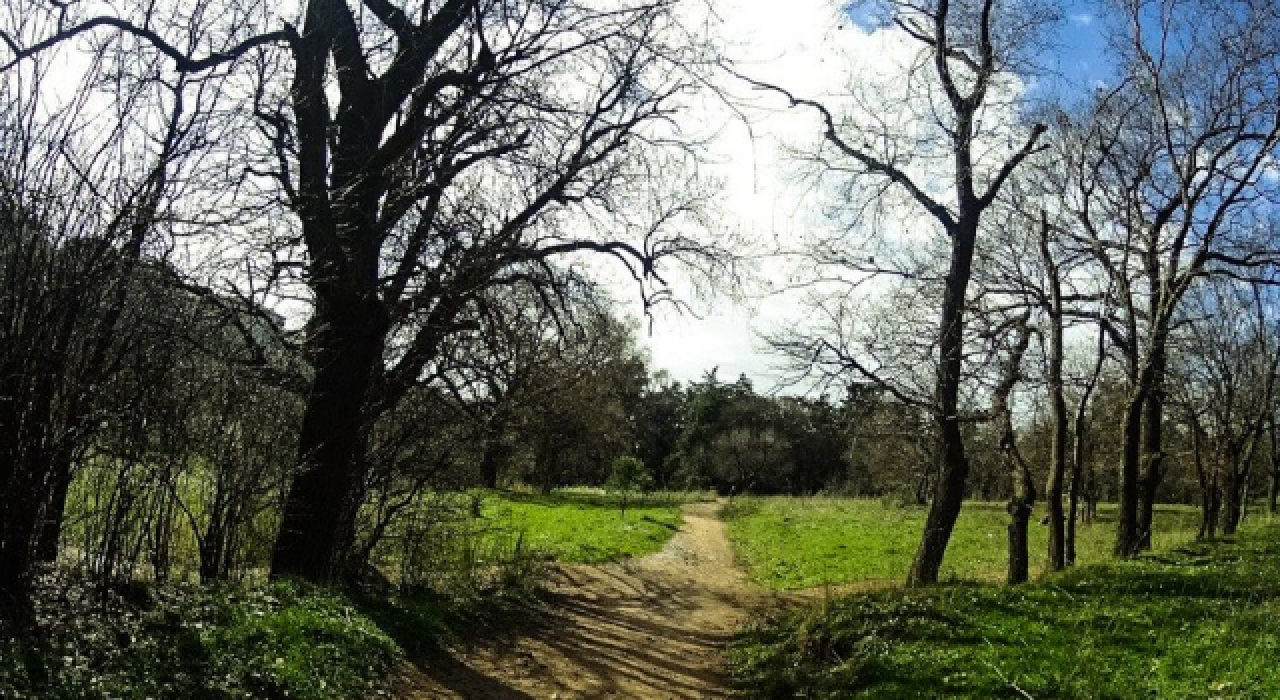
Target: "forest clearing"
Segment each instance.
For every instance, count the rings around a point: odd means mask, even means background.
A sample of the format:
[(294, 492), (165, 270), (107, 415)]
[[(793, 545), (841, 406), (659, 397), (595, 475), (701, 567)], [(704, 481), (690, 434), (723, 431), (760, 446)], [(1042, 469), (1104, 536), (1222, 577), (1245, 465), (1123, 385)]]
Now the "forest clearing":
[[(992, 504), (971, 504), (955, 535), (964, 571), (946, 570), (943, 588), (905, 591), (896, 577), (911, 555), (900, 543), (923, 523), (924, 509), (865, 499), (746, 497), (731, 502), (697, 493), (644, 496), (623, 515), (620, 500), (588, 488), (548, 495), (502, 492), (471, 494), (482, 503), (465, 528), (491, 544), (465, 548), (450, 567), (461, 577), (434, 585), (481, 594), (446, 598), (344, 596), (289, 586), (197, 597), (182, 586), (75, 611), (86, 616), (43, 654), (74, 653), (64, 659), (29, 657), (7, 647), (0, 679), (17, 698), (34, 668), (58, 669), (48, 697), (82, 697), (93, 691), (121, 697), (253, 697), (284, 692), (299, 698), (398, 697), (415, 699), (837, 697), (1000, 697), (1016, 686), (1034, 697), (1132, 697), (1134, 680), (1123, 675), (1134, 663), (1152, 663), (1139, 692), (1159, 697), (1273, 698), (1280, 685), (1272, 669), (1280, 643), (1277, 524), (1264, 515), (1228, 542), (1196, 544), (1193, 509), (1162, 508), (1170, 540), (1136, 561), (1113, 563), (1100, 545), (1082, 547), (1081, 566), (1016, 589), (1003, 587), (1003, 523)], [(505, 558), (507, 580), (495, 586), (483, 557)], [(513, 533), (529, 548), (521, 554), (508, 548)]]
[(8, 0), (0, 0), (0, 700), (167, 700), (999, 698), (1280, 698), (1280, 5), (1274, 0)]

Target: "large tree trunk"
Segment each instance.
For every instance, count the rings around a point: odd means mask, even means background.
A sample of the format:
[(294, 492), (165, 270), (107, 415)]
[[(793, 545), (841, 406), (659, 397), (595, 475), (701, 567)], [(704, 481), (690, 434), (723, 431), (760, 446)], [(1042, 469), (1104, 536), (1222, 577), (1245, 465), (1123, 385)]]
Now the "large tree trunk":
[(936, 386), (939, 433), (939, 476), (922, 537), (906, 582), (911, 587), (936, 584), (950, 536), (961, 509), (969, 468), (960, 427), (958, 400), (963, 359), (964, 310), (978, 223), (975, 214), (971, 220), (964, 221), (952, 233), (951, 263), (944, 290), (939, 332), (939, 362)]
[(385, 326), (377, 310), (336, 294), (318, 299), (312, 344), (315, 372), (311, 392), (307, 398), (299, 440), (298, 469), (291, 484), (272, 558), (272, 577), (297, 577), (319, 582), (337, 582), (346, 572), (347, 558), (355, 536), (356, 520), (363, 496), (365, 450), (369, 424), (369, 390), (382, 359)]
[(22, 464), (13, 470), (3, 520), (0, 524), (0, 607), (9, 600), (20, 598), (27, 591), (37, 560), (37, 545), (41, 507), (43, 502), (38, 476), (29, 464)]
[(1138, 551), (1145, 551), (1151, 548), (1154, 507), (1159, 486), (1164, 476), (1163, 430), (1166, 389), (1165, 385), (1166, 353), (1163, 340), (1164, 334), (1157, 332), (1152, 341), (1151, 360), (1152, 370), (1143, 409), (1142, 441), (1144, 466), (1140, 483), (1140, 505), (1138, 525)]
[(1248, 480), (1248, 472), (1244, 471), (1229, 475), (1224, 486), (1225, 494), (1221, 525), (1222, 533), (1226, 536), (1232, 536), (1236, 533), (1243, 518), (1243, 512)]
[(1116, 556), (1125, 558), (1135, 556), (1139, 550), (1139, 481), (1141, 450), (1142, 409), (1145, 403), (1145, 393), (1138, 387), (1137, 393), (1131, 396), (1125, 406), (1123, 428), (1123, 447), (1121, 479), (1117, 518), (1117, 532), (1114, 552)]
[(486, 439), (481, 461), (480, 469), (482, 484), (486, 489), (497, 490), (499, 483), (499, 461), (497, 453), (498, 447), (494, 444), (497, 438)]

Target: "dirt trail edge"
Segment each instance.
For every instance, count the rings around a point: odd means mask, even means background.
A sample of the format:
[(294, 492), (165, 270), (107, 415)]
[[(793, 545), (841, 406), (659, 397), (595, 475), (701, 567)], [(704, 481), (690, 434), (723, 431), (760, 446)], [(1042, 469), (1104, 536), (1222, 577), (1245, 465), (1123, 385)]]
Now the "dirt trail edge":
[(553, 601), (536, 627), (501, 642), (481, 643), (434, 662), (407, 682), (401, 697), (419, 699), (466, 700), (634, 698), (644, 700), (729, 697), (723, 651), (735, 630), (753, 614), (798, 600), (796, 596), (771, 593), (752, 584), (736, 566), (717, 502), (686, 506), (682, 526), (660, 553), (623, 563), (565, 568), (552, 584)]

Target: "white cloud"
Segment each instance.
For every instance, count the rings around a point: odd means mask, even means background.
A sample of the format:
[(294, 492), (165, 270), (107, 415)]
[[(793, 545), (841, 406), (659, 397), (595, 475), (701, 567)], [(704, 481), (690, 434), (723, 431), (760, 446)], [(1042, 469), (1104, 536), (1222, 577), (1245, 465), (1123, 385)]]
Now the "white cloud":
[[(706, 94), (684, 117), (681, 126), (694, 135), (711, 135), (708, 170), (724, 184), (718, 207), (724, 212), (723, 224), (762, 244), (793, 245), (802, 238), (834, 224), (821, 212), (828, 200), (796, 177), (786, 149), (816, 144), (821, 138), (821, 122), (812, 110), (790, 109), (778, 95), (752, 89), (743, 82), (724, 76), (717, 86), (731, 96), (736, 108)], [(891, 84), (914, 49), (890, 31), (868, 34), (849, 19), (838, 3), (827, 0), (793, 0), (780, 12), (777, 3), (760, 0), (736, 0), (714, 4), (726, 52), (738, 70), (754, 79), (782, 86), (798, 95), (838, 106), (852, 76)], [(776, 380), (775, 359), (764, 352), (756, 335), (797, 316), (794, 297), (770, 297), (750, 304), (719, 298), (697, 309), (702, 319), (670, 313), (659, 314), (641, 336), (651, 353), (655, 369), (665, 369), (683, 381), (698, 379), (706, 370), (719, 366), (721, 378), (732, 379), (745, 372), (762, 389), (770, 389)], [(776, 284), (786, 273), (776, 261), (760, 275)], [(619, 288), (616, 295), (623, 300), (634, 299), (634, 290)]]

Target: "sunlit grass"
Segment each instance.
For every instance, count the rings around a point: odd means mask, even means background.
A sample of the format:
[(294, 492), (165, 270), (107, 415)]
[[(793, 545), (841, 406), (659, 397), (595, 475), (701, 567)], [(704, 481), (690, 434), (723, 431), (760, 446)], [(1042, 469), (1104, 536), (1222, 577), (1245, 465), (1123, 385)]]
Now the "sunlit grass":
[(658, 551), (678, 529), (681, 521), (679, 511), (680, 503), (689, 501), (688, 496), (662, 495), (629, 503), (624, 514), (618, 499), (593, 490), (544, 495), (492, 492), (484, 494), (481, 515), (500, 529), (521, 533), (525, 547), (565, 563), (590, 564), (641, 556)]
[(735, 677), (747, 697), (762, 698), (1226, 698), (1280, 698), (1280, 623), (1280, 527), (1253, 523), (1237, 543), (1196, 543), (1133, 561), (1091, 565), (1052, 575), (1037, 583), (1012, 588), (993, 584), (961, 584), (930, 589), (847, 596), (829, 601), (807, 612), (763, 622), (741, 635), (731, 652)]
[[(825, 498), (746, 498), (737, 500), (724, 512), (738, 559), (755, 581), (773, 588), (792, 589), (866, 582), (897, 583), (904, 579), (922, 532), (926, 511), (923, 507), (901, 507), (876, 500)], [(1003, 504), (966, 502), (948, 548), (941, 574), (943, 579), (988, 580), (1003, 578), (1007, 560), (1007, 516)], [(1097, 522), (1079, 526), (1077, 536), (1078, 562), (1084, 564), (1108, 560), (1114, 541), (1114, 505), (1102, 505)], [(1198, 511), (1186, 506), (1163, 506), (1157, 509), (1154, 543), (1157, 550), (1184, 544), (1196, 536)], [(1039, 524), (1040, 508), (1030, 526), (1030, 554), (1033, 574), (1045, 568), (1048, 528)]]

